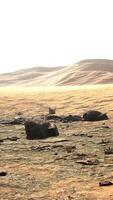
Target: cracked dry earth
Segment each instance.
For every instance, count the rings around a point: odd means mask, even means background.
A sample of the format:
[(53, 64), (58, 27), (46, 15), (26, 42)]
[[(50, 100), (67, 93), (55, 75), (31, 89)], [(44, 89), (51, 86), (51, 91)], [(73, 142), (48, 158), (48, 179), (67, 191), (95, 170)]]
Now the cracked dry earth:
[[(0, 94), (0, 119), (13, 117), (17, 112), (21, 111), (25, 117), (34, 116), (47, 113), (47, 108), (49, 105), (56, 106), (58, 114), (81, 114), (86, 110), (91, 108), (105, 112), (108, 111), (109, 121), (91, 122), (80, 122), (66, 123), (56, 122), (60, 134), (61, 135), (55, 138), (50, 138), (43, 140), (27, 140), (24, 128), (24, 125), (0, 125), (0, 171), (6, 171), (7, 175), (3, 177), (0, 177), (0, 200), (69, 200), (73, 199), (78, 200), (113, 200), (113, 186), (99, 187), (99, 182), (104, 180), (113, 181), (113, 111), (112, 109), (113, 91), (112, 87), (107, 89), (103, 86), (102, 88), (94, 88), (69, 91), (62, 92), (58, 91), (41, 92), (39, 91), (30, 92), (16, 91), (7, 94), (7, 90)], [(11, 138), (17, 137), (16, 141)]]

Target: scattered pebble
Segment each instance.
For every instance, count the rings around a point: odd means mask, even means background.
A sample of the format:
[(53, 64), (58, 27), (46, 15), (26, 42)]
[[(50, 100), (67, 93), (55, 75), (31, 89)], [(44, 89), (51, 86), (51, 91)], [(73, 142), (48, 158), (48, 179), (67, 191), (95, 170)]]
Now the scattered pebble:
[(99, 164), (99, 160), (95, 159), (96, 160), (83, 160), (77, 161), (77, 163), (85, 165), (95, 165)]
[(113, 185), (113, 183), (109, 181), (101, 181), (103, 182), (99, 182), (99, 186), (108, 186)]
[(107, 155), (112, 154), (113, 154), (113, 147), (109, 147), (104, 150), (105, 154), (109, 154)]
[(7, 137), (7, 140), (13, 141), (17, 141), (19, 138), (15, 136), (11, 137)]

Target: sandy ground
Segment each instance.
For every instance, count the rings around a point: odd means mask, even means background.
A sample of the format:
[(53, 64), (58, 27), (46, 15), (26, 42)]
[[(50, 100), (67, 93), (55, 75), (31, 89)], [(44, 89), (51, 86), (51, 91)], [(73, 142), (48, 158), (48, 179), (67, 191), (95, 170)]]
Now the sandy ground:
[[(49, 138), (45, 140), (27, 140), (23, 125), (0, 125), (0, 139), (3, 139), (3, 142), (0, 142), (0, 171), (7, 171), (8, 175), (4, 177), (0, 177), (0, 200), (38, 200), (36, 199), (44, 200), (68, 200), (72, 199), (83, 200), (113, 200), (113, 186), (103, 187), (99, 187), (99, 182), (104, 180), (113, 181), (113, 150), (110, 154), (105, 153), (106, 149), (113, 148), (113, 85), (102, 85), (102, 86), (57, 88), (45, 88), (47, 89), (39, 88), (0, 88), (0, 119), (4, 119), (16, 116), (18, 112), (21, 112), (24, 117), (36, 116), (42, 114), (47, 114), (49, 106), (56, 106), (58, 115), (78, 114), (82, 116), (82, 113), (90, 109), (95, 109), (103, 112), (107, 112), (109, 119), (108, 121), (90, 122), (56, 123), (60, 134), (60, 136), (55, 138)], [(18, 136), (18, 141), (11, 141), (9, 138), (13, 136)], [(86, 164), (88, 160), (91, 164)]]

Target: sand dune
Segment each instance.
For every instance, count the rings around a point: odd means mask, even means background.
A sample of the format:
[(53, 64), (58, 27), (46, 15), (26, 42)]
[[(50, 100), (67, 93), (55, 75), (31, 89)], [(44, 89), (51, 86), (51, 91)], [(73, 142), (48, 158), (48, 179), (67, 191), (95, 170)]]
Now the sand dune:
[(38, 67), (27, 69), (21, 70), (11, 73), (4, 74), (0, 74), (0, 86), (69, 86), (89, 84), (108, 84), (113, 83), (113, 60), (97, 59), (92, 59), (88, 60), (84, 60), (72, 65), (65, 66), (59, 67)]

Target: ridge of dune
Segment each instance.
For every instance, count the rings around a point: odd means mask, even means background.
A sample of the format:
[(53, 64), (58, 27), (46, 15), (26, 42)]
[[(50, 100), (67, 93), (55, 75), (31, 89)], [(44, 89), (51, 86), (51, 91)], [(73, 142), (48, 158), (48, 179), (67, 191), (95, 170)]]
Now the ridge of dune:
[(0, 74), (0, 86), (51, 86), (69, 86), (89, 84), (109, 84), (113, 83), (113, 60), (101, 59), (86, 59), (88, 60), (83, 60), (79, 62), (72, 65), (63, 66), (59, 67), (37, 67), (25, 69), (20, 70), (15, 72), (9, 73)]

